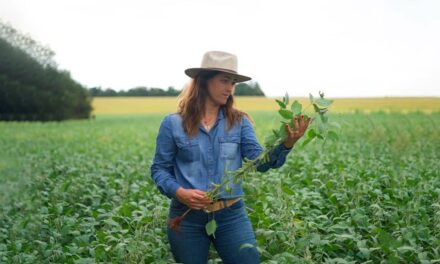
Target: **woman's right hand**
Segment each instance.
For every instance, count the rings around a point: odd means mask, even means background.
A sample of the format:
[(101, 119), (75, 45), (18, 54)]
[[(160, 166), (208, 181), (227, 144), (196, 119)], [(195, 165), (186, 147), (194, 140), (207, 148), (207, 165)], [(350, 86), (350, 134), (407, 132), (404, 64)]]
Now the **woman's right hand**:
[(200, 210), (201, 209), (212, 202), (212, 200), (207, 197), (205, 192), (195, 189), (185, 189), (181, 187), (177, 189), (176, 194), (177, 199), (192, 209)]

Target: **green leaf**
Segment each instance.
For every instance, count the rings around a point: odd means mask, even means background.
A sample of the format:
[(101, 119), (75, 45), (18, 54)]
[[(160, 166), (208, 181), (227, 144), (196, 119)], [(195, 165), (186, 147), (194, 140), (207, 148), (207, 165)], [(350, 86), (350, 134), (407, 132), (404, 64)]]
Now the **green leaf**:
[(293, 118), (293, 114), (290, 110), (282, 109), (278, 111), (281, 116), (286, 119), (291, 119)]
[(307, 138), (303, 141), (302, 146), (304, 146), (308, 144), (318, 135), (315, 129), (314, 128), (310, 128), (307, 133)]
[(292, 104), (291, 107), (291, 109), (294, 115), (298, 115), (301, 114), (302, 106), (296, 99)]
[(401, 246), (397, 248), (397, 252), (398, 251), (401, 253), (411, 252), (415, 252), (417, 251), (416, 248), (409, 246)]
[(285, 123), (281, 124), (278, 131), (277, 130), (278, 138), (282, 138), (284, 139), (287, 135), (286, 126), (285, 128)]
[(110, 218), (108, 219), (104, 221), (102, 221), (111, 226), (118, 227), (116, 228), (120, 229), (120, 224), (117, 222)]
[(334, 131), (330, 130), (329, 132), (328, 130), (327, 137), (330, 140), (337, 141), (339, 138), (338, 134)]
[(316, 99), (314, 102), (320, 109), (325, 108), (327, 108), (332, 104), (333, 100), (331, 100), (323, 98), (318, 98), (320, 99)]
[(362, 256), (367, 259), (370, 257), (370, 251), (367, 245), (366, 240), (359, 240), (361, 241), (357, 241), (357, 246)]
[(281, 188), (283, 192), (289, 195), (293, 195), (294, 193), (288, 186), (284, 185), (282, 185)]
[(341, 129), (341, 127), (339, 123), (335, 122), (329, 122), (329, 125), (334, 127), (338, 129)]
[(267, 136), (264, 141), (265, 143), (263, 144), (267, 147), (271, 146), (272, 145), (276, 142), (277, 138), (275, 135), (269, 135), (271, 136)]
[(320, 109), (319, 113), (321, 114), (325, 114), (328, 110), (328, 108), (323, 108), (321, 109)]
[(315, 129), (314, 128), (310, 128), (307, 133), (308, 138), (312, 138), (316, 137), (317, 134)]
[(72, 182), (73, 181), (69, 180), (65, 182), (62, 187), (63, 192), (67, 192), (67, 191), (70, 186)]
[(209, 235), (213, 235), (214, 239), (215, 238), (215, 234), (214, 234), (216, 230), (217, 226), (216, 221), (217, 220), (213, 219), (212, 220), (208, 222), (205, 226), (206, 231), (208, 235), (209, 237)]
[(321, 239), (319, 234), (317, 233), (314, 233), (310, 234), (310, 242), (315, 245), (320, 245)]
[(286, 108), (286, 106), (283, 101), (282, 103), (281, 101), (276, 99), (276, 101), (281, 108), (284, 109)]
[(304, 140), (302, 144), (302, 146), (304, 146), (310, 143), (314, 138), (308, 138)]
[(226, 185), (224, 190), (225, 190), (226, 193), (231, 194), (232, 192), (232, 188), (228, 185)]
[(80, 259), (76, 259), (75, 262), (75, 263), (82, 264), (90, 263), (94, 262), (95, 259), (93, 258), (78, 258)]
[(313, 106), (316, 113), (320, 113), (320, 108), (314, 103), (313, 102)]
[(249, 243), (245, 243), (240, 246), (240, 250), (248, 248), (254, 248), (255, 246)]
[(289, 105), (289, 96), (287, 92), (286, 92), (285, 96), (283, 98), (284, 103), (286, 106)]
[(397, 240), (388, 233), (386, 231), (380, 230), (378, 235), (378, 239), (379, 245), (385, 252), (389, 252), (396, 248), (400, 246), (402, 242)]

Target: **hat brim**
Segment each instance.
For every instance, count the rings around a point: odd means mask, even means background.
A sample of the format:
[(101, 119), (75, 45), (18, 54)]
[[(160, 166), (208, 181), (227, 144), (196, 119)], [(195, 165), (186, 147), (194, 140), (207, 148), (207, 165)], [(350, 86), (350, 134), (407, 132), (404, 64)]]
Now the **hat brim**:
[(216, 68), (190, 68), (185, 70), (185, 74), (190, 77), (193, 78), (195, 78), (200, 72), (207, 71), (217, 71), (227, 73), (227, 74), (232, 76), (236, 82), (243, 82), (251, 80), (252, 78), (247, 76), (238, 74), (235, 72), (224, 69)]

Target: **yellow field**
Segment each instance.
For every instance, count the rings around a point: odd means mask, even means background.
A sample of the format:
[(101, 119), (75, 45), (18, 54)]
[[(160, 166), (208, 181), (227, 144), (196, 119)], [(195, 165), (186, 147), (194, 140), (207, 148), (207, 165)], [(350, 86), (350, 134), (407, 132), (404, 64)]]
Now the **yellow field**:
[[(385, 97), (383, 98), (331, 98), (335, 101), (331, 108), (332, 112), (353, 112), (357, 111), (372, 112), (376, 111), (393, 112), (411, 112), (415, 111), (430, 112), (440, 111), (440, 97)], [(95, 97), (92, 103), (94, 109), (93, 114), (98, 115), (157, 113), (164, 113), (175, 112), (177, 108), (177, 97)], [(278, 109), (278, 105), (274, 102), (275, 98), (253, 97), (236, 97), (236, 107), (244, 111), (269, 111)], [(305, 107), (309, 105), (309, 98), (291, 98), (291, 100), (297, 99)]]

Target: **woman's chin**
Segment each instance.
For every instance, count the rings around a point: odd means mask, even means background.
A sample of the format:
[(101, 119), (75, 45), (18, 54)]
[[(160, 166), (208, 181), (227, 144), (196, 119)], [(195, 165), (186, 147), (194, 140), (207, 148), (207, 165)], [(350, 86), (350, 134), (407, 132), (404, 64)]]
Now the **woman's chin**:
[(217, 104), (221, 106), (222, 106), (226, 105), (227, 101), (227, 99), (223, 100), (221, 100), (217, 101)]

